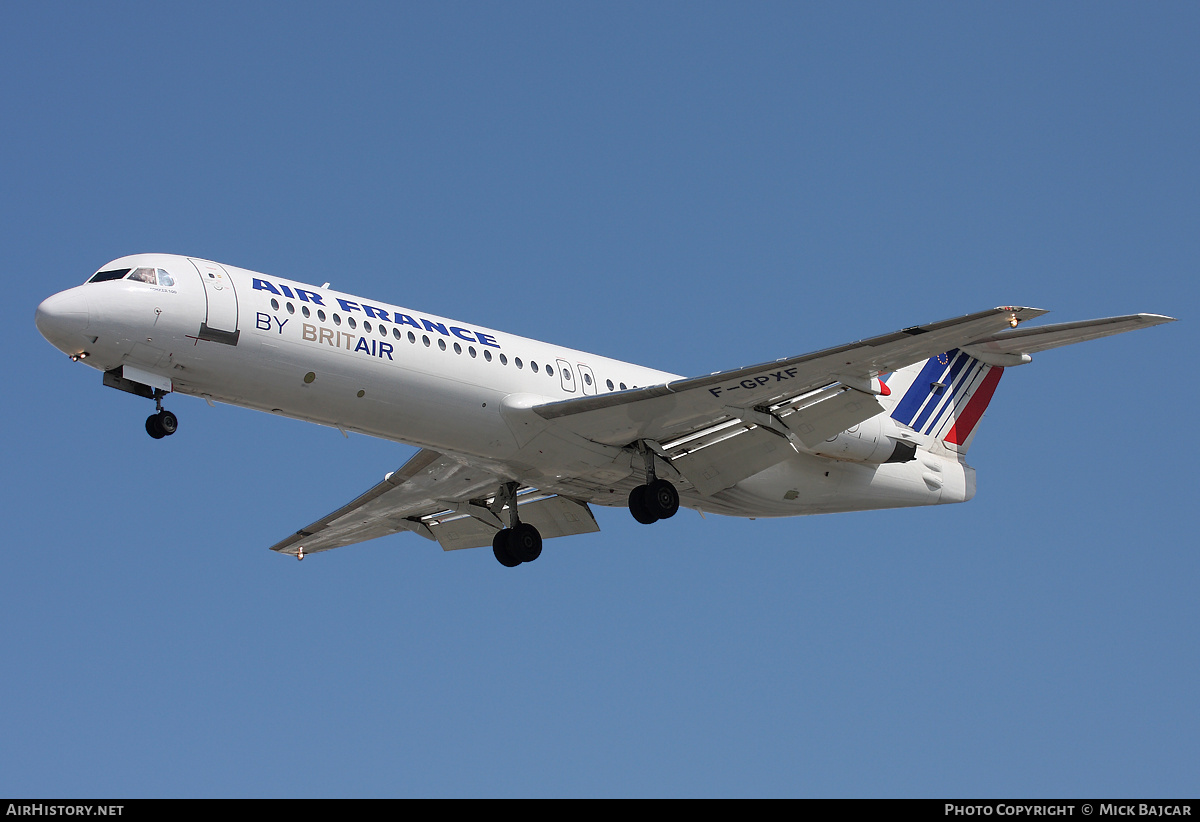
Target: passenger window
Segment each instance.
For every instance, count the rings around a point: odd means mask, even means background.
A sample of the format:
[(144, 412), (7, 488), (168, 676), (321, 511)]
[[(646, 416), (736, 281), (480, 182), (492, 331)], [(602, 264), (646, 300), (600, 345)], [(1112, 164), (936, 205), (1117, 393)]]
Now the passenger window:
[(318, 319), (322, 322), (326, 321), (326, 315), (324, 311), (319, 309), (317, 313)]
[(273, 310), (279, 310), (280, 306), (278, 299), (272, 298), (270, 302), (271, 306)]
[(443, 351), (445, 351), (447, 347), (444, 339), (439, 339), (438, 342), (439, 348)]
[(301, 307), (302, 315), (306, 318), (310, 318), (310, 310), (307, 305)]
[(287, 312), (290, 314), (294, 314), (295, 310), (293, 305), (290, 301), (286, 305)]
[(519, 358), (515, 358), (514, 361), (515, 366), (519, 369), (523, 369), (523, 364), (521, 359)]
[(477, 355), (476, 350), (473, 346), (469, 346), (468, 349), (469, 355), (474, 359)]
[(549, 365), (547, 365), (545, 370), (548, 376), (553, 376), (554, 372), (553, 367)]
[(614, 384), (612, 380), (607, 378), (606, 382), (607, 388), (610, 392), (614, 390)]
[(372, 330), (371, 322), (365, 320), (363, 324), (365, 332), (370, 333)]
[(499, 357), (501, 365), (507, 365), (508, 361), (506, 355), (502, 353)]
[(490, 349), (484, 349), (483, 352), (485, 361), (490, 362), (492, 361), (492, 355)]
[(351, 329), (356, 329), (357, 325), (355, 318), (351, 316), (347, 318), (347, 323)]
[(461, 346), (457, 341), (454, 345), (454, 350), (456, 354), (461, 354), (462, 352)]
[(335, 313), (331, 316), (333, 316), (333, 320), (335, 325), (340, 326), (341, 324), (341, 319), (339, 314)]

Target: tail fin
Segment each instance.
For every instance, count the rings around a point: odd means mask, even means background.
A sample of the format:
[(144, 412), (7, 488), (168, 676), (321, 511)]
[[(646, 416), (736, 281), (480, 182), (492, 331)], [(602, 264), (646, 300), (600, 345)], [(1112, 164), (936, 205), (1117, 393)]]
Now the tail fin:
[(968, 450), (979, 421), (990, 402), (1004, 369), (984, 363), (957, 349), (952, 350), (901, 369), (888, 376), (886, 382), (894, 404), (889, 416), (920, 433), (942, 441), (952, 450), (962, 454)]

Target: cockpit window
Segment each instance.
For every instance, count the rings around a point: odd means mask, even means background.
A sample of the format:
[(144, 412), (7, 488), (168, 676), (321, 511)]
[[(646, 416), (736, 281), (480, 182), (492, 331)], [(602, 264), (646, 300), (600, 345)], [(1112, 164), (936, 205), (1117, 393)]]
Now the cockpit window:
[(86, 282), (92, 283), (122, 279), (129, 273), (130, 268), (124, 268), (98, 272)]
[(144, 267), (135, 269), (129, 274), (128, 279), (153, 285), (166, 286), (172, 286), (175, 284), (172, 276), (166, 270)]

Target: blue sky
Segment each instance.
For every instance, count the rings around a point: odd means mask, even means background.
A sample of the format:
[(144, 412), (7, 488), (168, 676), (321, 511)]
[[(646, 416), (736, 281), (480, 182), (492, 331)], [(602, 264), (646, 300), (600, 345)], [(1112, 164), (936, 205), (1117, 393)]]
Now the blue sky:
[[(400, 3), (163, 5), (7, 2), (0, 13), (0, 233), (9, 262), (0, 314), (9, 361), (3, 404), (6, 539), (0, 628), (0, 796), (1195, 796), (1200, 750), (1194, 415), (1200, 172), (1200, 12), (1194, 4)], [(197, 255), (688, 375), (744, 365), (1008, 303), (1052, 309), (1051, 322), (1145, 311), (1180, 316), (1181, 323), (1047, 353), (1006, 375), (971, 450), (980, 492), (968, 505), (770, 521), (682, 515), (646, 528), (619, 509), (598, 509), (602, 533), (549, 542), (538, 562), (509, 572), (484, 551), (446, 553), (410, 534), (291, 562), (266, 547), (363, 491), (413, 453), (405, 446), (177, 396), (180, 434), (157, 443), (143, 433), (147, 401), (101, 387), (99, 373), (71, 363), (35, 332), (34, 307), (115, 257), (144, 250)]]

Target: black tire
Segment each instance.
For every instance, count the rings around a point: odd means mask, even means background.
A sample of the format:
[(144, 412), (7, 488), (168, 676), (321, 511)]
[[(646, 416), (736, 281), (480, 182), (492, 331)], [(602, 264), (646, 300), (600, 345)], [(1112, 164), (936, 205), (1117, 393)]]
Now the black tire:
[(145, 424), (146, 431), (153, 439), (162, 439), (166, 434), (162, 428), (160, 420), (157, 414), (148, 417)]
[(495, 558), (506, 567), (515, 567), (522, 563), (521, 561), (513, 557), (510, 553), (507, 546), (509, 529), (503, 529), (496, 532), (493, 539), (493, 550)]
[(539, 531), (533, 525), (526, 523), (518, 523), (515, 528), (509, 529), (507, 540), (507, 547), (510, 555), (522, 562), (532, 562), (540, 556), (542, 549), (542, 539)]
[(173, 435), (177, 431), (178, 425), (177, 417), (171, 412), (163, 410), (157, 416), (159, 420), (159, 427), (165, 436)]
[(645, 504), (648, 511), (660, 519), (668, 519), (675, 515), (679, 506), (679, 494), (672, 483), (663, 479), (658, 479), (647, 485), (644, 494)]
[(652, 524), (658, 520), (658, 518), (647, 505), (647, 486), (641, 485), (632, 490), (628, 499), (629, 509), (635, 520), (642, 524)]

